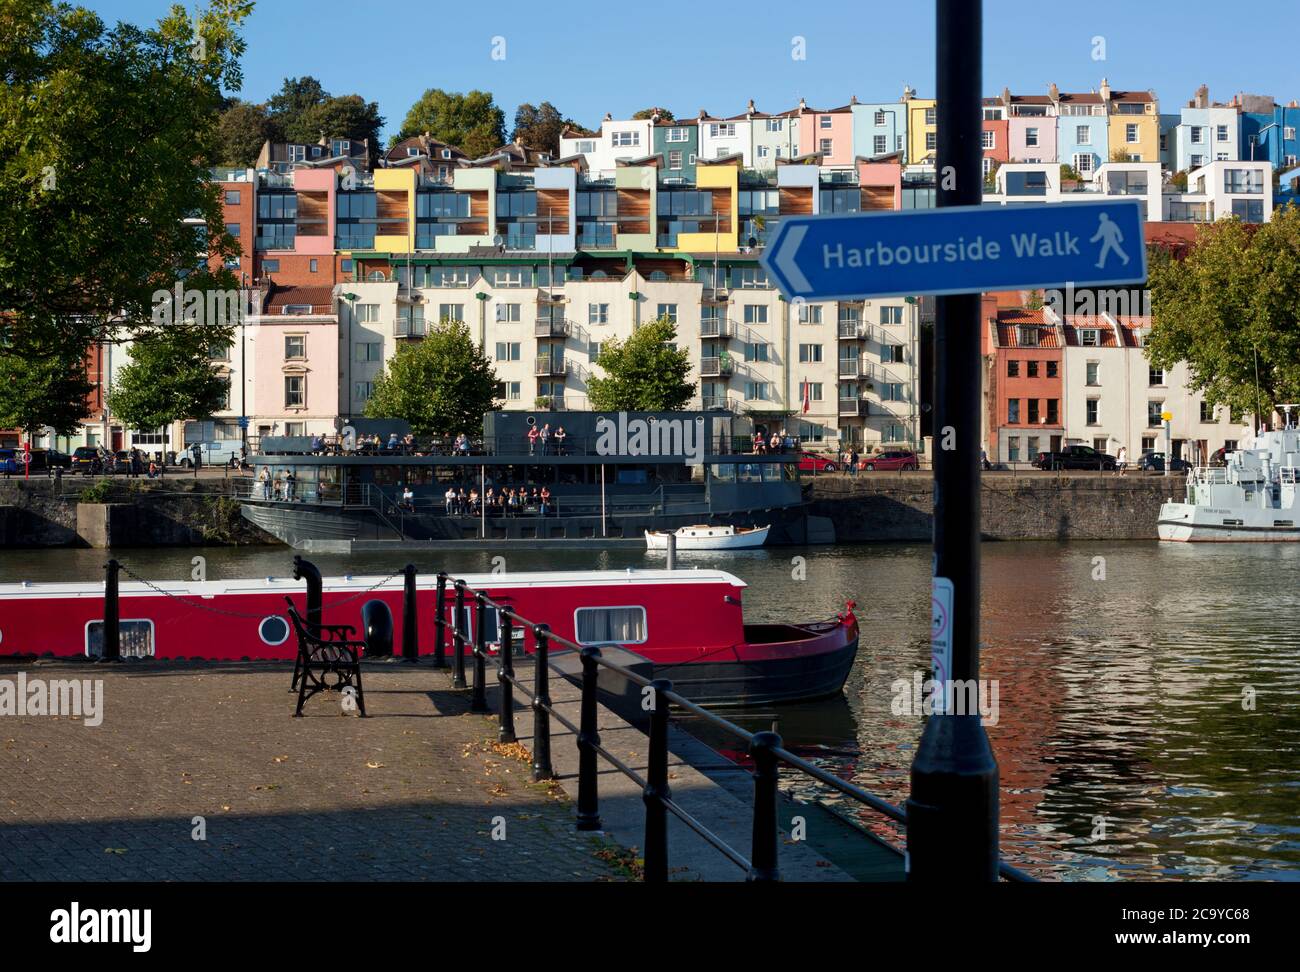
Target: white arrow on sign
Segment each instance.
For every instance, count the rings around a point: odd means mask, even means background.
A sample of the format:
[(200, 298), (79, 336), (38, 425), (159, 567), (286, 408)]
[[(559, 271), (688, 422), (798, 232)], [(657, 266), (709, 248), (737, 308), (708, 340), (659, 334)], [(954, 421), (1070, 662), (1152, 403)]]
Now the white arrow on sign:
[(774, 258), (774, 264), (785, 276), (794, 291), (807, 291), (811, 289), (809, 282), (798, 266), (795, 257), (801, 243), (808, 230), (807, 225), (798, 225), (789, 229), (782, 238), (780, 247)]

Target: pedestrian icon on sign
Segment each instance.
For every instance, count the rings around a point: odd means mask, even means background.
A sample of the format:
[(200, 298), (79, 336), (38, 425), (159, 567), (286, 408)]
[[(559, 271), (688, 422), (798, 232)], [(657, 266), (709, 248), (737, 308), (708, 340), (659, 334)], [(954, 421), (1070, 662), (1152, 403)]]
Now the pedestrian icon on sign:
[(1103, 212), (1099, 216), (1099, 223), (1096, 233), (1090, 238), (1090, 242), (1095, 243), (1101, 240), (1102, 246), (1096, 266), (1099, 270), (1104, 267), (1109, 252), (1114, 251), (1126, 266), (1129, 262), (1129, 257), (1120, 245), (1125, 237), (1116, 223), (1112, 221), (1107, 213)]

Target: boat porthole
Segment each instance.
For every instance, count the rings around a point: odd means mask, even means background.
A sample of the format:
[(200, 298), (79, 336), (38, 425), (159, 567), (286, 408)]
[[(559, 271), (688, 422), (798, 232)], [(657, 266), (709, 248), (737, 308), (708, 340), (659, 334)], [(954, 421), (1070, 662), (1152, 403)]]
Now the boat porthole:
[(265, 644), (275, 646), (283, 643), (289, 638), (289, 625), (281, 616), (268, 616), (259, 623), (259, 636)]

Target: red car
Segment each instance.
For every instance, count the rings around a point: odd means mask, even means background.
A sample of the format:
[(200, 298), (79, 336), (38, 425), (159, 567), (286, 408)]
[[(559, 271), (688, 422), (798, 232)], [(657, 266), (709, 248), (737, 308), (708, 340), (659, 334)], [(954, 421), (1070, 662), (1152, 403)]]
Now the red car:
[(914, 452), (907, 450), (890, 450), (864, 457), (859, 462), (859, 469), (864, 471), (885, 470), (919, 470), (919, 461), (917, 456)]
[(808, 452), (801, 452), (799, 466), (801, 472), (826, 473), (838, 471), (838, 463), (821, 455)]

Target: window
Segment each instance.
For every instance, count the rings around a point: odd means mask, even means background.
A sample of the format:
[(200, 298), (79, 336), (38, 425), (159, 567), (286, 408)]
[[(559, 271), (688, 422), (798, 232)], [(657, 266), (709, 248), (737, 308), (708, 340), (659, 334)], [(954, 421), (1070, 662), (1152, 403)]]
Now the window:
[(904, 363), (904, 348), (902, 345), (888, 344), (883, 344), (881, 350), (881, 359), (883, 363)]
[(595, 151), (595, 140), (581, 140), (576, 143), (577, 154), (589, 154)]
[(1199, 418), (1202, 423), (1213, 423), (1217, 422), (1217, 416), (1215, 413), (1215, 407), (1208, 402), (1202, 401), (1199, 408)]
[(888, 149), (887, 140), (887, 136), (883, 135), (873, 136), (873, 154), (878, 155), (886, 153)]
[(305, 349), (305, 335), (286, 335), (284, 339), (284, 356), (285, 360), (302, 360), (306, 358)]
[(892, 306), (887, 305), (879, 307), (879, 323), (883, 325), (898, 325), (903, 323), (903, 308), (900, 306)]
[(277, 259), (264, 259), (261, 264), (262, 271), (265, 273), (275, 273), (280, 271), (280, 261)]
[(378, 322), (379, 316), (379, 305), (367, 303), (365, 304), (356, 304), (354, 307), (354, 312), (358, 323), (374, 323)]
[(1007, 362), (1007, 377), (1019, 377), (1019, 361), (1014, 359), (1009, 359)]
[(1035, 147), (1039, 145), (1039, 129), (1035, 127), (1029, 127), (1025, 129), (1025, 144), (1029, 147)]
[(766, 382), (760, 382), (746, 381), (744, 388), (744, 392), (746, 400), (755, 401), (765, 401), (770, 400), (770, 383)]
[(1229, 140), (1229, 125), (1218, 125), (1216, 128), (1216, 141), (1225, 142)]
[(1018, 343), (1024, 347), (1038, 347), (1040, 342), (1039, 339), (1040, 336), (1037, 327), (1031, 326), (1022, 326), (1018, 328)]
[(829, 138), (824, 138), (819, 140), (819, 150), (824, 155), (829, 155), (833, 154), (833, 140)]
[(799, 347), (799, 359), (800, 363), (820, 363), (823, 359), (823, 346), (819, 344), (801, 344)]
[(1008, 460), (1012, 462), (1016, 462), (1020, 460), (1020, 437), (1016, 436), (1008, 437), (1007, 443), (1008, 453)]
[(783, 129), (783, 119), (777, 118), (766, 119), (766, 131), (770, 133), (780, 133)]
[(1099, 399), (1095, 398), (1089, 398), (1086, 402), (1086, 424), (1092, 426), (1099, 424)]
[(769, 360), (769, 351), (770, 345), (765, 342), (745, 342), (745, 360), (748, 362), (765, 362)]
[(382, 360), (382, 351), (383, 347), (382, 342), (358, 342), (355, 346), (354, 358), (358, 362), (376, 362)]
[(443, 303), (439, 305), (439, 321), (445, 320), (459, 322), (464, 321), (464, 305), (460, 303)]
[(882, 385), (880, 389), (880, 397), (882, 401), (901, 402), (906, 400), (905, 387), (903, 383), (897, 382), (887, 382)]
[(669, 153), (669, 169), (676, 171), (682, 169), (683, 154), (681, 150), (671, 150)]
[(518, 401), (521, 397), (521, 383), (517, 381), (504, 383), (505, 399), (512, 401)]
[(925, 132), (925, 147), (927, 151), (932, 151), (936, 149), (937, 143), (936, 133), (932, 132)]
[(798, 318), (801, 323), (816, 324), (822, 323), (822, 306), (802, 303), (799, 306)]
[(666, 142), (684, 142), (688, 141), (688, 135), (686, 129), (681, 127), (676, 127), (667, 129), (666, 138)]
[(1054, 360), (1045, 361), (1045, 373), (1047, 378), (1056, 378), (1058, 375), (1058, 362)]
[(804, 399), (805, 387), (807, 390), (807, 397), (810, 402), (820, 402), (824, 400), (823, 389), (823, 384), (819, 382), (799, 382), (799, 389), (800, 401)]
[(1086, 362), (1086, 385), (1091, 386), (1099, 386), (1099, 362), (1093, 361)]
[(1202, 129), (1198, 126), (1190, 126), (1190, 142), (1193, 144), (1202, 144)]
[(521, 346), (520, 342), (496, 342), (496, 361), (520, 361)]
[(1026, 373), (1028, 378), (1037, 378), (1039, 371), (1039, 361), (1030, 359), (1026, 363), (1027, 371)]
[(1020, 399), (1008, 399), (1008, 405), (1007, 420), (1009, 424), (1019, 424), (1020, 420)]
[(1075, 140), (1077, 145), (1086, 145), (1091, 144), (1091, 128), (1086, 125), (1078, 125), (1076, 128), (1076, 135)]
[(609, 324), (609, 304), (605, 303), (591, 303), (588, 308), (589, 312), (589, 324), (596, 325)]
[(1148, 402), (1148, 426), (1153, 427), (1159, 427), (1162, 423), (1163, 401), (1157, 400), (1152, 400)]
[(225, 202), (226, 205), (239, 205), (241, 202), (241, 190), (226, 190), (224, 194)]
[(1055, 399), (1046, 399), (1046, 422), (1050, 425), (1055, 425), (1059, 423), (1059, 400)]
[(518, 323), (520, 319), (521, 304), (517, 303), (500, 303), (496, 305), (496, 321), (499, 323)]
[(991, 150), (996, 147), (995, 140), (995, 132), (986, 130), (982, 132), (981, 137), (982, 148), (985, 150)]
[(747, 304), (743, 306), (743, 323), (747, 325), (761, 325), (768, 323), (768, 307), (764, 305)]
[(1039, 400), (1035, 398), (1031, 398), (1027, 400), (1028, 406), (1028, 424), (1036, 424), (1039, 420)]
[(1156, 445), (1156, 438), (1153, 436), (1143, 436), (1141, 439), (1141, 450), (1143, 454), (1155, 451)]
[(828, 130), (832, 129), (833, 125), (833, 118), (829, 115), (819, 116), (819, 126), (821, 129)]
[(297, 375), (290, 375), (284, 377), (284, 408), (300, 408), (305, 407), (305, 376)]
[(1100, 332), (1096, 329), (1087, 328), (1079, 330), (1080, 344), (1083, 346), (1099, 346), (1099, 338)]
[(886, 112), (882, 110), (876, 110), (873, 117), (873, 124), (878, 127), (886, 124)]
[(718, 123), (710, 125), (710, 133), (711, 137), (734, 137), (736, 133), (736, 127), (734, 123)]
[(241, 224), (237, 223), (228, 223), (224, 225), (226, 233), (232, 237), (239, 238), (241, 233)]
[(1074, 169), (1081, 175), (1087, 175), (1093, 171), (1094, 156), (1090, 153), (1076, 153), (1074, 156)]
[(1294, 141), (1296, 138), (1296, 128), (1293, 126), (1285, 126), (1283, 130), (1283, 138), (1287, 141)]
[(576, 640), (581, 644), (590, 645), (609, 643), (630, 644), (644, 643), (647, 639), (646, 613), (643, 606), (618, 607), (580, 608), (575, 611)]
[(932, 107), (925, 109), (925, 125), (936, 125), (936, 108)]
[(678, 321), (678, 305), (675, 303), (662, 303), (657, 305), (657, 318), (667, 318), (672, 324), (676, 325)]
[(1132, 123), (1128, 123), (1125, 127), (1126, 134), (1125, 139), (1128, 144), (1135, 144), (1139, 142), (1139, 125)]
[(1163, 369), (1154, 367), (1149, 368), (1149, 386), (1163, 386), (1165, 383), (1165, 374)]
[(614, 147), (630, 147), (639, 145), (639, 131), (623, 131), (611, 133), (611, 142)]
[(398, 308), (395, 330), (396, 336), (423, 336), (426, 332), (424, 310), (422, 305), (404, 306)]

